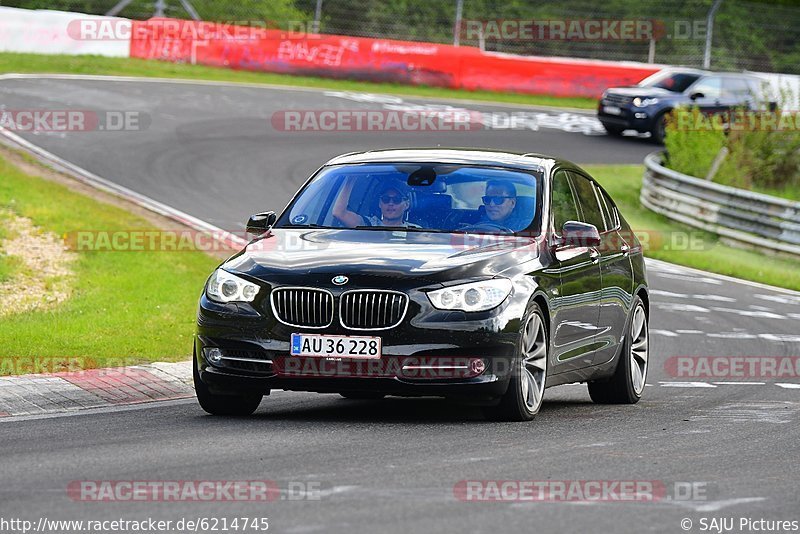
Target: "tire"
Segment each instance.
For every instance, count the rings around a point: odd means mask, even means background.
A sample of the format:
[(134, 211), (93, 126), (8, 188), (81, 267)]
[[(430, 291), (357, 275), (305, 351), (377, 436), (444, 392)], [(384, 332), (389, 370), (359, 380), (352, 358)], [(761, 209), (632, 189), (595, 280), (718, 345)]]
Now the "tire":
[(603, 124), (604, 127), (609, 136), (620, 137), (626, 129), (622, 127)]
[(195, 392), (199, 403), (203, 410), (212, 415), (229, 416), (244, 416), (251, 415), (258, 407), (263, 397), (261, 394), (241, 395), (218, 395), (210, 393), (208, 387), (201, 380), (199, 374), (196, 357), (193, 357), (193, 377)]
[(666, 112), (657, 116), (654, 120), (652, 129), (650, 130), (652, 142), (659, 144), (663, 144), (664, 140), (666, 136)]
[(339, 395), (345, 399), (352, 400), (378, 400), (382, 399), (386, 396), (382, 393), (362, 392), (344, 392)]
[(597, 404), (635, 404), (640, 400), (646, 382), (649, 358), (649, 328), (647, 315), (644, 305), (639, 297), (635, 297), (630, 323), (627, 328), (625, 339), (614, 374), (607, 380), (588, 382), (588, 389), (591, 399)]
[(522, 322), (523, 326), (520, 332), (512, 371), (508, 388), (497, 405), (485, 407), (484, 411), (487, 418), (496, 421), (512, 421), (517, 422), (533, 420), (541, 408), (545, 387), (549, 353), (549, 339), (544, 315), (537, 303), (531, 302)]

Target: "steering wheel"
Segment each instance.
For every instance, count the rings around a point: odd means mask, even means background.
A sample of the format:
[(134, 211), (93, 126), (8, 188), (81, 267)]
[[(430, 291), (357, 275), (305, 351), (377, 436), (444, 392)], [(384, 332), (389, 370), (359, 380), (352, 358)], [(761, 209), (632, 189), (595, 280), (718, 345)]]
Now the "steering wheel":
[(501, 224), (488, 221), (481, 222), (465, 226), (460, 229), (460, 231), (481, 230), (489, 230), (494, 229), (509, 233), (514, 233), (512, 229), (508, 227)]

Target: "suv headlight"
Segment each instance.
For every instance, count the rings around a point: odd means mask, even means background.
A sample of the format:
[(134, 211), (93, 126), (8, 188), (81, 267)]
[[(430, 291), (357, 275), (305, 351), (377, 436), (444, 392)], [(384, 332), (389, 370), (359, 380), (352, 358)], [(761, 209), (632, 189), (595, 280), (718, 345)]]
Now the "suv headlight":
[(222, 303), (235, 302), (252, 302), (260, 290), (259, 286), (232, 274), (222, 269), (217, 269), (212, 275), (209, 280), (206, 289), (206, 294), (209, 299)]
[(508, 279), (501, 278), (463, 284), (428, 292), (427, 295), (433, 306), (438, 309), (447, 310), (478, 311), (487, 311), (500, 305), (508, 296), (512, 289), (512, 282)]
[(635, 107), (646, 107), (657, 104), (660, 100), (657, 98), (643, 98), (637, 97), (632, 100)]

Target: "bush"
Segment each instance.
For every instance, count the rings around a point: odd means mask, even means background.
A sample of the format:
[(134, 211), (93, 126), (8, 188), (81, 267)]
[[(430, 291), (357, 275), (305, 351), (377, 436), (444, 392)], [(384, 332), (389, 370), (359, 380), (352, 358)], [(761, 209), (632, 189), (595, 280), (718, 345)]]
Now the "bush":
[[(667, 151), (666, 163), (668, 167), (682, 173), (698, 177), (705, 177), (721, 148), (726, 147), (729, 153), (713, 178), (714, 182), (740, 188), (765, 192), (800, 200), (800, 123), (775, 129), (764, 119), (767, 115), (748, 116), (756, 127), (728, 128), (721, 128), (721, 122), (702, 116), (696, 109), (670, 118), (667, 124), (665, 144)], [(800, 119), (800, 115), (794, 115), (793, 120)]]

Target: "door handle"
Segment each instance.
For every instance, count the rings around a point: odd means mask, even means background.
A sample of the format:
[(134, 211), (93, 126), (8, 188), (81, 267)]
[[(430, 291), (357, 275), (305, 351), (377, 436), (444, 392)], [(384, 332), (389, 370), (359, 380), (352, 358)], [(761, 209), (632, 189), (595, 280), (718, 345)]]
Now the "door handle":
[(595, 249), (591, 249), (589, 255), (592, 263), (595, 264), (599, 262), (600, 253)]
[(623, 244), (620, 249), (622, 253), (624, 256), (628, 256), (628, 255), (630, 251), (630, 246), (627, 244)]

